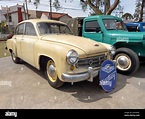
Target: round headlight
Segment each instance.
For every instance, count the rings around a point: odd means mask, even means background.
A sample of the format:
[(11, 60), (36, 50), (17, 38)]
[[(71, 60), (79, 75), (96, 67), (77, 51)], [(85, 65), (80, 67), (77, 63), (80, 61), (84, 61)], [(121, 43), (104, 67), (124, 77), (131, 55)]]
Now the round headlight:
[(111, 46), (109, 50), (110, 50), (110, 54), (113, 55), (116, 53), (116, 48), (113, 46)]
[(78, 61), (78, 53), (74, 50), (70, 50), (67, 54), (66, 58), (69, 65), (70, 63), (72, 65), (77, 63)]

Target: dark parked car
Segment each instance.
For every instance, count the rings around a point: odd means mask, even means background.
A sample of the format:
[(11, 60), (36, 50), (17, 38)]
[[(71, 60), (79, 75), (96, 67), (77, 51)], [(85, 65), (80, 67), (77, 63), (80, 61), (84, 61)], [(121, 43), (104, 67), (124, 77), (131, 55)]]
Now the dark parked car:
[(135, 32), (133, 31), (138, 32), (145, 32), (145, 22), (128, 22), (130, 23), (126, 23), (126, 28), (127, 26), (128, 31)]

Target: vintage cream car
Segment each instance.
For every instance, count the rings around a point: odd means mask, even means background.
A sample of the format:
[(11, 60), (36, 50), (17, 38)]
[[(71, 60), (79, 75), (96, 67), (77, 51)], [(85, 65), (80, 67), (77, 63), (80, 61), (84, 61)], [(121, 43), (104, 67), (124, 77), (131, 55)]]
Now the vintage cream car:
[(21, 59), (25, 61), (30, 64), (36, 68), (45, 72), (46, 78), (51, 86), (55, 88), (62, 86), (64, 82), (72, 82), (70, 83), (82, 81), (84, 80), (93, 81), (93, 78), (97, 76), (102, 63), (103, 62), (107, 59), (111, 59), (112, 56), (115, 52), (115, 48), (110, 45), (99, 43), (90, 39), (85, 38), (77, 36), (74, 36), (71, 31), (65, 23), (57, 21), (51, 20), (33, 19), (29, 19), (31, 20), (26, 20), (19, 23), (16, 28), (14, 36), (11, 39), (7, 40), (7, 48), (10, 52), (12, 57), (12, 59), (15, 63), (19, 63)]

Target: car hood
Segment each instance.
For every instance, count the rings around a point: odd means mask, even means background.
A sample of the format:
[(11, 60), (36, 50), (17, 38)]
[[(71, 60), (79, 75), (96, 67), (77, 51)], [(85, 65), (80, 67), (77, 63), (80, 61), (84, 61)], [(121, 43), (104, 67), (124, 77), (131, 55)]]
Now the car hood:
[(98, 53), (107, 52), (108, 50), (104, 45), (100, 43), (87, 38), (77, 36), (71, 35), (66, 35), (68, 34), (64, 35), (60, 34), (57, 34), (53, 35), (46, 35), (42, 36), (41, 40), (48, 40), (48, 41), (60, 43), (65, 45), (69, 45), (71, 48), (71, 49), (75, 48), (76, 50), (76, 48), (81, 50), (85, 52), (88, 55), (90, 55)]

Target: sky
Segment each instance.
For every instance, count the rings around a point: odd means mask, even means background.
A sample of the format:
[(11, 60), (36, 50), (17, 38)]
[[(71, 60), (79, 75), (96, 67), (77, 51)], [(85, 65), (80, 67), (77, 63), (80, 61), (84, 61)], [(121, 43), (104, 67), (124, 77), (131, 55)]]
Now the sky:
[[(64, 2), (69, 0), (60, 0), (62, 9), (61, 9), (58, 11), (57, 12), (54, 8), (53, 11), (54, 12), (68, 13), (70, 16), (75, 17), (79, 16), (80, 17), (84, 17), (88, 16), (90, 11), (88, 10), (84, 11), (86, 12), (82, 11), (79, 0), (73, 0), (73, 2), (68, 2), (66, 3)], [(128, 12), (129, 13), (133, 14), (135, 9), (135, 0), (121, 0), (121, 6), (124, 6), (124, 8), (123, 12), (126, 13)], [(0, 0), (0, 10), (2, 5), (3, 7), (8, 6), (12, 6), (17, 4), (17, 2), (20, 6), (21, 5), (24, 3), (24, 0)], [(44, 10), (49, 11), (49, 0), (40, 0), (40, 4), (37, 9), (40, 10)], [(33, 3), (29, 3), (28, 5), (28, 9), (35, 10), (36, 10), (35, 5), (34, 7)], [(115, 0), (111, 0), (113, 1)]]

